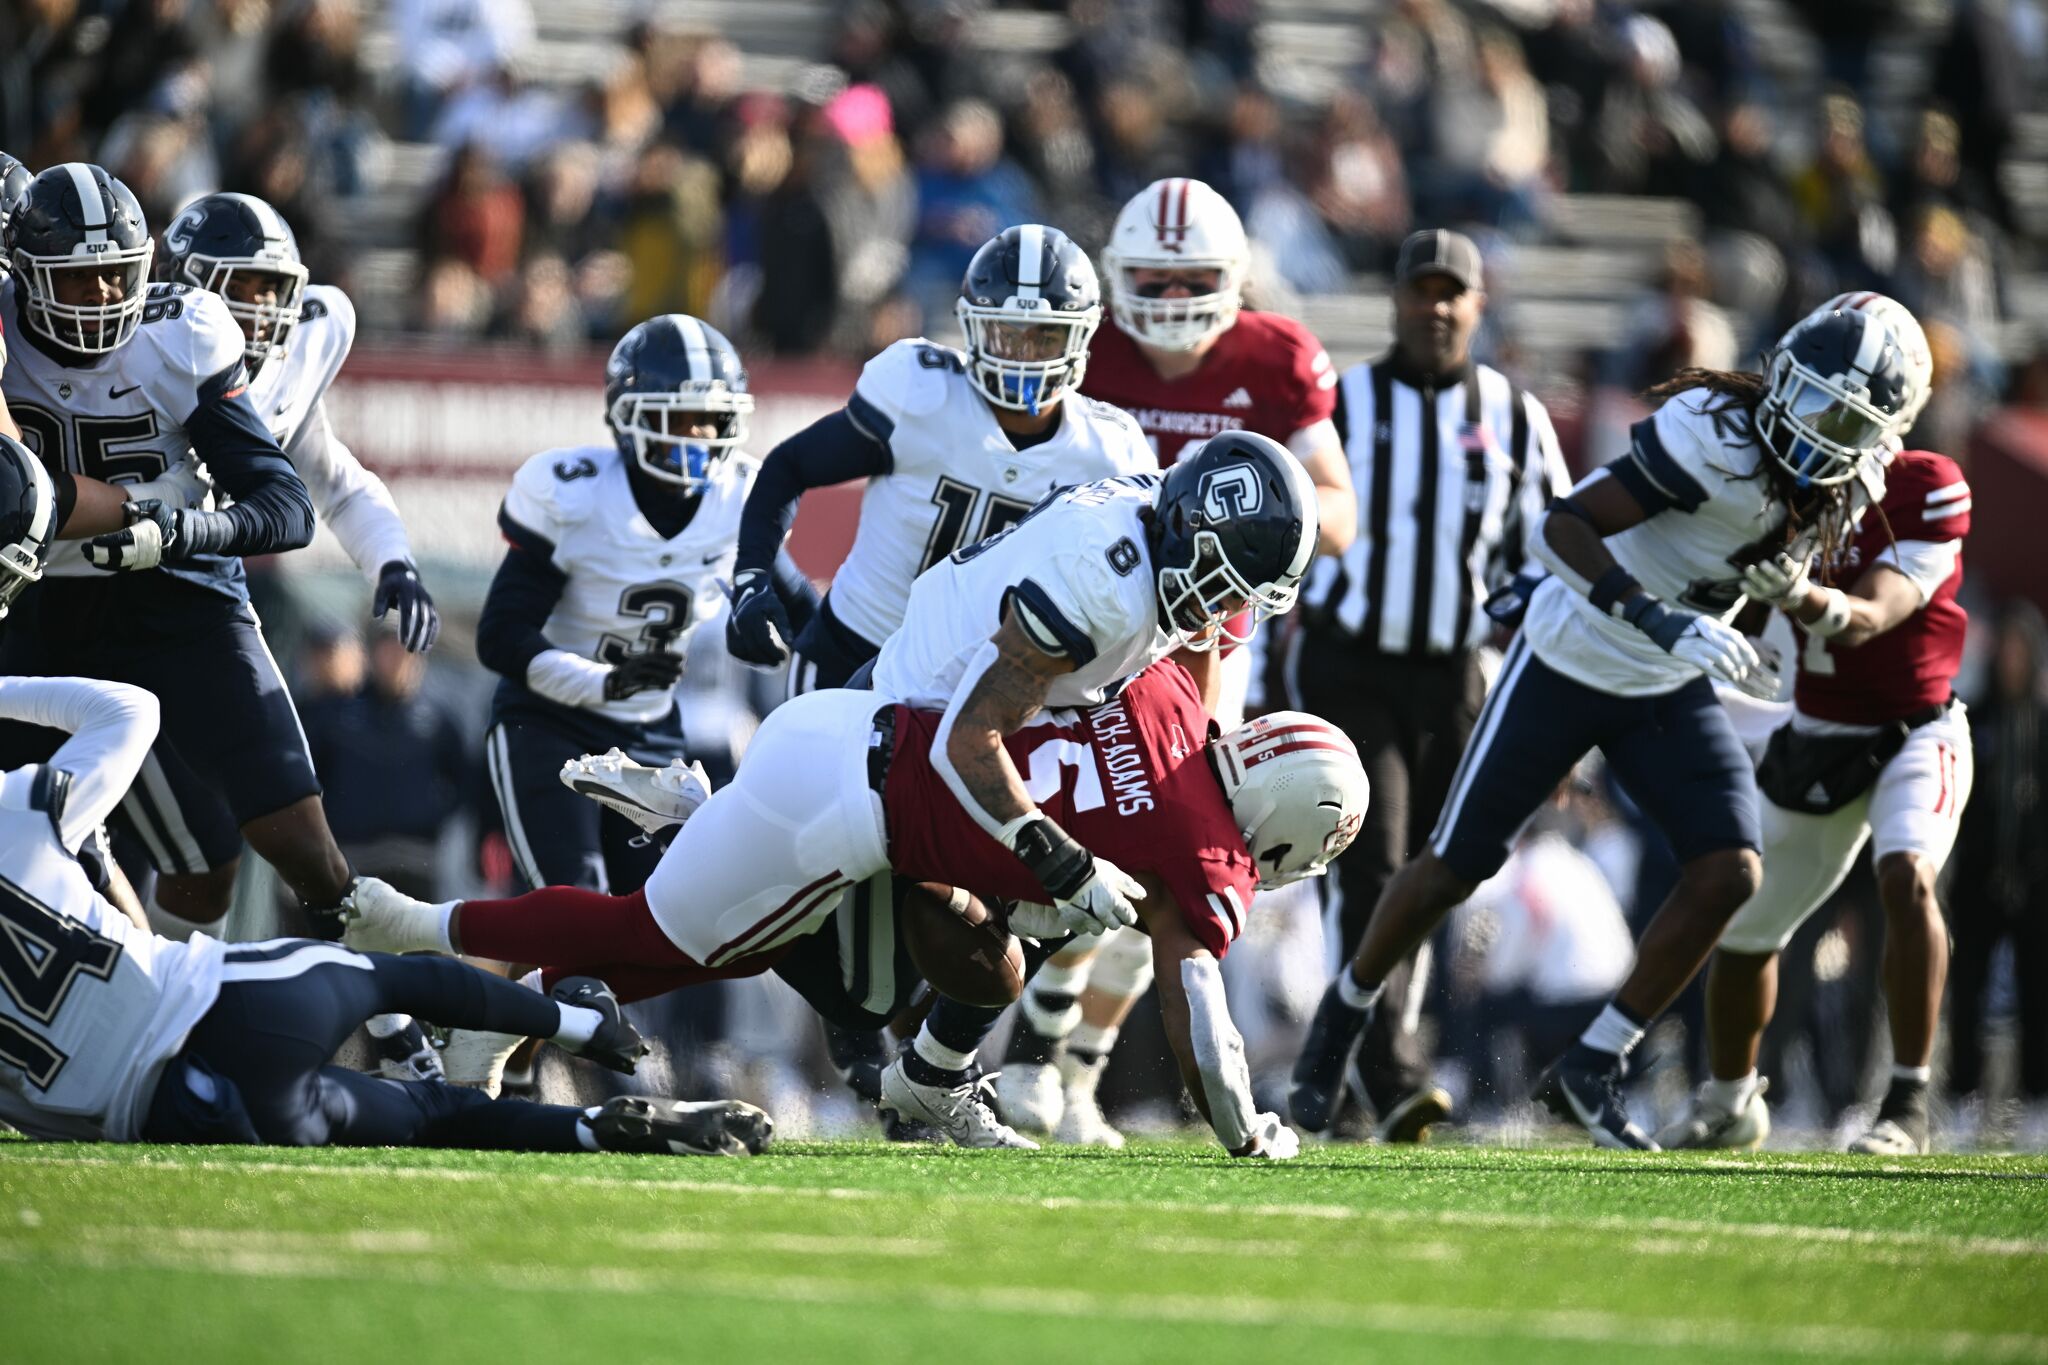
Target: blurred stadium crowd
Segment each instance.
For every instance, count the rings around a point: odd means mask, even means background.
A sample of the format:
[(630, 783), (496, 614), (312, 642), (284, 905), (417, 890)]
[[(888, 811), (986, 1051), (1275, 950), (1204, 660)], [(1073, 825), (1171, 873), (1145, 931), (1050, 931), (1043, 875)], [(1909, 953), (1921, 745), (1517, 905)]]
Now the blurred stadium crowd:
[[(1393, 249), (1414, 226), (1466, 225), (1487, 250), (1491, 300), (1477, 355), (1543, 395), (1577, 471), (1603, 461), (1637, 409), (1631, 395), (1689, 365), (1736, 368), (1817, 301), (1844, 289), (1881, 288), (1915, 310), (1934, 348), (1937, 388), (1913, 441), (1968, 463), (1999, 411), (2048, 420), (2047, 263), (2048, 5), (2039, 0), (1037, 0), (660, 0), (19, 0), (0, 14), (0, 144), (34, 165), (98, 161), (134, 189), (154, 226), (195, 196), (221, 187), (266, 197), (294, 226), (312, 274), (357, 298), (364, 342), (587, 357), (642, 317), (680, 310), (714, 321), (753, 362), (815, 357), (854, 364), (904, 335), (946, 336), (967, 257), (1005, 224), (1049, 221), (1093, 249), (1128, 196), (1163, 174), (1200, 175), (1238, 207), (1255, 245), (1251, 300), (1308, 320), (1341, 368), (1382, 348), (1389, 333), (1384, 278)], [(432, 666), (353, 629), (359, 584), (300, 573), (266, 575), (265, 615), (289, 641), (333, 827), (360, 867), (440, 896), (511, 881), (476, 748), (485, 688), (463, 639), (490, 565), (470, 565), (445, 602), (457, 624)], [(1959, 689), (1977, 713), (1979, 777), (1946, 898), (1957, 939), (1947, 1071), (1961, 1129), (2048, 1149), (2048, 725), (2040, 612), (1972, 579), (1973, 662)], [(1451, 931), (1426, 1011), (1470, 1113), (1510, 1134), (1527, 1121), (1525, 1058), (1546, 1056), (1627, 968), (1630, 934), (1671, 876), (1668, 858), (1592, 772)], [(1875, 892), (1864, 870), (1795, 943), (1765, 1069), (1815, 1140), (1852, 1121), (1879, 1068)], [(790, 1132), (856, 1121), (811, 1054), (803, 1012), (751, 981), (684, 994), (670, 1008), (677, 1090), (735, 1087), (768, 1104)], [(1313, 913), (1266, 915), (1230, 968), (1255, 1072), (1276, 1098), (1327, 964)], [(761, 681), (724, 660), (715, 629), (693, 646), (689, 730), (733, 758)], [(1141, 1010), (1103, 1093), (1123, 1121), (1173, 1120), (1170, 1070)], [(1693, 1072), (1681, 1022), (1664, 1041), (1651, 1084), (1675, 1104)], [(502, 488), (471, 484), (481, 525)], [(380, 467), (406, 505), (404, 468)]]

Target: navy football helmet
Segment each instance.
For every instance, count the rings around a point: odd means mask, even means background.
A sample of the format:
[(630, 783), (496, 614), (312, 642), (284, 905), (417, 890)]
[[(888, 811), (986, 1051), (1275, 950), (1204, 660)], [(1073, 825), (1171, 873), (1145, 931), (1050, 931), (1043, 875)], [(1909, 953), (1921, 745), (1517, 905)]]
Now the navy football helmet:
[(1176, 462), (1164, 475), (1155, 503), (1156, 519), (1153, 559), (1159, 600), (1166, 627), (1186, 635), (1186, 647), (1202, 653), (1227, 640), (1240, 645), (1249, 642), (1250, 630), (1240, 636), (1227, 622), (1249, 608), (1257, 622), (1292, 609), (1320, 532), (1315, 485), (1299, 461), (1273, 439), (1243, 430), (1219, 434)]
[(995, 406), (1036, 414), (1070, 389), (1078, 389), (1086, 367), (1088, 344), (1102, 318), (1101, 291), (1095, 269), (1086, 254), (1064, 233), (1043, 225), (1027, 224), (1006, 229), (977, 250), (964, 277), (955, 311), (964, 332), (970, 371), (984, 397)]
[(33, 177), (26, 165), (8, 153), (0, 150), (0, 278), (4, 278), (8, 272), (6, 241), (6, 226), (14, 208), (26, 194)]
[(1769, 359), (1767, 392), (1757, 411), (1757, 430), (1767, 450), (1803, 486), (1833, 487), (1854, 479), (1866, 462), (1880, 458), (1886, 441), (1910, 420), (1911, 383), (1903, 350), (1884, 320), (1874, 312), (1852, 310), (1813, 315), (1792, 329)]
[(54, 488), (41, 462), (19, 441), (0, 434), (0, 618), (27, 587), (41, 577), (44, 561), (57, 532)]
[[(36, 176), (8, 219), (6, 245), (18, 291), (21, 322), (64, 351), (87, 355), (111, 352), (131, 339), (141, 322), (154, 247), (139, 203), (129, 189), (98, 165), (74, 162), (57, 165)], [(57, 276), (79, 270), (102, 274), (118, 272), (121, 298), (113, 303), (67, 304), (57, 298)]]
[[(755, 409), (746, 374), (736, 347), (717, 329), (689, 315), (667, 313), (634, 326), (617, 344), (606, 367), (606, 416), (621, 453), (646, 473), (691, 495), (704, 489), (714, 461), (746, 440), (748, 415)], [(713, 437), (683, 436), (700, 415), (710, 415), (717, 430)]]
[[(245, 349), (252, 371), (287, 352), (290, 335), (300, 319), (308, 272), (303, 265), (292, 229), (269, 203), (251, 195), (223, 192), (204, 196), (184, 208), (164, 231), (165, 260), (162, 277), (221, 295), (247, 338)], [(257, 302), (246, 295), (263, 293), (264, 283), (275, 287), (272, 302)]]

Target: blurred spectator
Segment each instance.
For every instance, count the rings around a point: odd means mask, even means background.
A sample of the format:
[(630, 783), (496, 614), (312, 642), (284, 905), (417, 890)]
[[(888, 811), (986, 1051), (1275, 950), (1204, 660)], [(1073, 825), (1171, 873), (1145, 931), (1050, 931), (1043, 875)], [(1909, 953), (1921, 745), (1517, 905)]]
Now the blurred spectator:
[(428, 201), (423, 214), (420, 235), (422, 252), (430, 261), (450, 257), (466, 265), (489, 285), (505, 280), (517, 266), (523, 237), (524, 207), (517, 189), (508, 182), (486, 148), (470, 143), (455, 151), (439, 189)]
[(2021, 1145), (2048, 1147), (2048, 914), (2048, 803), (2042, 788), (2048, 772), (2048, 704), (2042, 693), (2043, 666), (2048, 660), (2048, 627), (2033, 604), (2014, 599), (2002, 608), (1996, 621), (1990, 693), (1969, 715), (1977, 775), (1971, 799), (1963, 814), (1948, 905), (1954, 944), (1950, 978), (1950, 1083), (1954, 1097), (1981, 1110), (1985, 1099), (1985, 1024), (1997, 948), (2010, 936), (2019, 1010), (2019, 1088), (2028, 1110)]
[(1257, 191), (1243, 217), (1256, 254), (1263, 251), (1271, 260), (1274, 272), (1287, 289), (1303, 294), (1328, 294), (1342, 289), (1347, 281), (1345, 256), (1311, 200), (1298, 186), (1314, 183), (1317, 150), (1306, 134), (1290, 133), (1285, 144), (1284, 172)]
[(1066, 76), (1048, 66), (1035, 69), (1025, 82), (1023, 107), (1017, 113), (1012, 132), (1020, 163), (1033, 179), (1045, 198), (1047, 218), (1090, 241), (1096, 235), (1081, 223), (1102, 211), (1096, 188), (1096, 154), (1093, 142), (1077, 108), (1075, 91)]
[(623, 306), (627, 326), (660, 313), (681, 312), (704, 316), (723, 264), (722, 245), (723, 225), (718, 172), (710, 163), (667, 144), (655, 143), (641, 152), (633, 168), (617, 236), (617, 247), (631, 265), (631, 275)]
[(1531, 74), (1544, 85), (1556, 149), (1565, 164), (1567, 185), (1580, 189), (1598, 160), (1593, 133), (1600, 95), (1624, 64), (1619, 37), (1601, 17), (1593, 0), (1557, 0), (1546, 23), (1530, 31), (1522, 42)]
[(351, 695), (334, 695), (301, 708), (308, 747), (321, 778), (328, 821), (337, 842), (357, 874), (379, 877), (411, 895), (430, 901), (444, 899), (435, 874), (439, 836), (463, 805), (471, 768), (459, 724), (449, 707), (420, 695), (427, 665), (425, 656), (408, 653), (393, 634), (379, 630), (371, 644), (368, 683)]
[(523, 186), (525, 211), (521, 245), (530, 254), (553, 254), (573, 263), (607, 243), (612, 225), (599, 216), (599, 155), (589, 142), (569, 141), (552, 147), (534, 164)]
[(1889, 205), (1896, 222), (1912, 223), (1926, 207), (1944, 207), (1963, 212), (1978, 205), (1971, 205), (1962, 179), (1958, 129), (1954, 118), (1942, 111), (1930, 109), (1920, 113), (1912, 146), (1893, 188)]
[(661, 108), (664, 135), (686, 149), (706, 157), (718, 156), (732, 132), (732, 109), (741, 92), (741, 54), (731, 43), (714, 36), (697, 35), (681, 40), (680, 51), (663, 62), (650, 61), (648, 69), (651, 92)]
[(1037, 220), (1037, 205), (1027, 176), (1003, 155), (1003, 124), (997, 111), (983, 100), (969, 99), (950, 105), (920, 147), (917, 172), (918, 222), (910, 245), (912, 285), (931, 316), (942, 304), (947, 310), (975, 250), (1007, 225)]
[(1784, 176), (1772, 157), (1772, 131), (1767, 111), (1759, 104), (1740, 103), (1730, 107), (1723, 119), (1717, 152), (1692, 195), (1709, 227), (1751, 234), (1791, 251), (1805, 235), (1804, 222)]
[(839, 275), (831, 224), (817, 179), (819, 159), (829, 150), (821, 136), (807, 136), (792, 144), (788, 171), (760, 205), (758, 233), (760, 282), (752, 314), (753, 323), (772, 351), (784, 355), (808, 355), (827, 343), (837, 314)]
[(1279, 105), (1269, 91), (1248, 82), (1237, 87), (1223, 135), (1225, 145), (1212, 158), (1213, 166), (1205, 179), (1229, 200), (1244, 215), (1258, 194), (1284, 176), (1283, 120)]
[(559, 92), (528, 83), (509, 65), (486, 73), (449, 99), (431, 127), (429, 139), (445, 148), (476, 147), (489, 154), (494, 161), (515, 171), (552, 144), (573, 136), (588, 135), (595, 120), (574, 113)]
[(1536, 195), (1549, 158), (1549, 127), (1545, 96), (1525, 64), (1519, 41), (1505, 30), (1491, 29), (1478, 42), (1475, 78), (1438, 91), (1435, 108), (1434, 157), (1427, 163), (1435, 173), (1418, 188), (1429, 195), (1425, 216), (1452, 221), (1472, 221), (1513, 228), (1536, 222)]
[(1967, 464), (1972, 434), (1983, 415), (1996, 407), (1996, 393), (1984, 383), (1973, 365), (1969, 341), (1955, 326), (1941, 320), (1930, 319), (1923, 323), (1933, 367), (1930, 399), (1916, 421), (1908, 440), (1913, 447), (1941, 452)]
[(1921, 209), (1897, 272), (1894, 293), (1924, 323), (1943, 320), (1959, 329), (1974, 347), (1993, 348), (1999, 312), (1990, 256), (1960, 215), (1950, 208), (1931, 206)]
[(820, 148), (821, 201), (831, 234), (840, 316), (857, 322), (896, 288), (908, 265), (908, 244), (916, 222), (917, 198), (893, 126), (888, 100), (877, 86), (856, 84), (839, 93), (823, 110), (822, 122), (832, 135), (831, 143)]
[(111, 26), (96, 62), (97, 80), (85, 97), (83, 114), (90, 128), (105, 129), (143, 100), (152, 98), (161, 79), (204, 60), (205, 48), (201, 28), (203, 8), (196, 0), (138, 0), (111, 9)]
[(1696, 243), (1676, 240), (1667, 246), (1660, 274), (1652, 288), (1631, 308), (1619, 348), (1612, 359), (1613, 380), (1631, 392), (1641, 392), (1689, 367), (1724, 370), (1737, 368), (1738, 346), (1733, 328), (1725, 314), (1709, 300), (1709, 281), (1706, 255)]
[[(1122, 204), (1149, 185), (1188, 167), (1188, 148), (1163, 107), (1158, 87), (1153, 82), (1120, 78), (1107, 85), (1098, 99), (1096, 111), (1100, 134), (1096, 169), (1098, 186), (1109, 203)], [(997, 224), (997, 230), (1017, 219)]]
[(1368, 53), (1355, 83), (1369, 95), (1411, 165), (1429, 151), (1433, 103), (1438, 92), (1470, 85), (1474, 79), (1475, 45), (1471, 24), (1445, 0), (1397, 0), (1392, 12), (1364, 26)]
[(1394, 145), (1366, 96), (1355, 92), (1338, 91), (1322, 119), (1316, 143), (1316, 175), (1309, 185), (1309, 195), (1352, 270), (1381, 270), (1389, 264), (1393, 250), (1409, 231), (1411, 212), (1405, 170)]
[(520, 269), (516, 282), (491, 327), (491, 335), (545, 351), (568, 352), (576, 349), (585, 341), (586, 329), (572, 284), (571, 272), (561, 257), (550, 252), (531, 256)]
[(447, 98), (525, 55), (533, 39), (534, 21), (527, 0), (394, 0), (393, 13), (402, 103), (402, 132), (413, 141), (426, 137)]
[(482, 335), (492, 311), (492, 296), (489, 287), (473, 269), (460, 259), (449, 256), (429, 260), (423, 272), (414, 327), (427, 335), (456, 338)]
[(1638, 14), (1627, 18), (1620, 28), (1621, 72), (1606, 88), (1595, 120), (1594, 141), (1599, 164), (1591, 183), (1611, 193), (1681, 195), (1715, 156), (1716, 140), (1711, 123), (1680, 87), (1681, 55), (1670, 30), (1657, 19)]
[(148, 107), (120, 116), (97, 152), (98, 159), (133, 191), (148, 223), (158, 227), (168, 223), (180, 206), (220, 185), (220, 170), (203, 118), (204, 88), (197, 84), (202, 72), (197, 67), (188, 69), (181, 78), (166, 81)]
[(303, 717), (310, 709), (354, 697), (363, 686), (366, 668), (366, 657), (361, 638), (355, 631), (328, 622), (311, 624), (295, 660), (294, 681), (291, 686), (294, 702)]
[(1895, 266), (1898, 252), (1895, 227), (1884, 207), (1884, 185), (1866, 144), (1863, 108), (1849, 94), (1839, 91), (1825, 96), (1821, 102), (1818, 146), (1814, 161), (1794, 178), (1793, 189), (1814, 244), (1833, 273), (1838, 289), (1877, 287)]
[(2009, 26), (2008, 14), (2019, 7), (1982, 0), (1956, 0), (1951, 13), (1951, 27), (1936, 59), (1931, 94), (1956, 114), (1959, 150), (1970, 182), (1972, 199), (1987, 206), (2000, 224), (2010, 230), (2017, 225), (1998, 170), (2011, 144), (2018, 115), (2031, 104), (2038, 108), (2038, 96), (2030, 102), (2020, 59), (2020, 45)]

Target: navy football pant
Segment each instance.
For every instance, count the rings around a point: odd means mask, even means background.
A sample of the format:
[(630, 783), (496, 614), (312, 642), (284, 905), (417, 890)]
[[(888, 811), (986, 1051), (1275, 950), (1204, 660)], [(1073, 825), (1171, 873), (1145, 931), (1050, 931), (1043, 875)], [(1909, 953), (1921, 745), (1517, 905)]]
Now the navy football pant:
[(154, 1142), (258, 1142), (275, 1145), (432, 1146), (562, 1151), (584, 1150), (575, 1132), (582, 1109), (489, 1098), (480, 1091), (434, 1082), (398, 1082), (328, 1065), (340, 1043), (374, 1013), (403, 1013), (447, 1026), (548, 1037), (560, 1030), (560, 1009), (549, 997), (449, 958), (353, 953), (336, 945), (299, 938), (229, 946), (220, 995), (161, 1079), (142, 1136)]
[(856, 673), (879, 654), (880, 645), (870, 642), (840, 621), (832, 612), (829, 594), (792, 644), (792, 655), (788, 666), (786, 699), (820, 690), (863, 685), (851, 681)]
[(1548, 799), (1581, 758), (1598, 746), (1612, 772), (1669, 841), (1680, 865), (1719, 850), (1761, 847), (1760, 817), (1753, 768), (1726, 712), (1703, 675), (1671, 692), (1652, 696), (1616, 696), (1578, 682), (1548, 668), (1519, 637), (1504, 659), (1500, 678), (1483, 708), (1429, 846), (1460, 880), (1482, 882), (1501, 868), (1522, 825)]

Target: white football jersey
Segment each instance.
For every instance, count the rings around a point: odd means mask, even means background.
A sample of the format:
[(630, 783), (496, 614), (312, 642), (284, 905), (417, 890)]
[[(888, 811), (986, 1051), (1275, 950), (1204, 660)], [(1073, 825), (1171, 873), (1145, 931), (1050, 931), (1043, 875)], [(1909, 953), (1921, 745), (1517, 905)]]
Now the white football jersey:
[(963, 352), (921, 339), (896, 342), (867, 363), (847, 407), (853, 421), (890, 450), (892, 468), (866, 485), (854, 545), (831, 582), (833, 615), (870, 642), (884, 642), (903, 622), (905, 604), (916, 576), (958, 549), (1003, 531), (1058, 487), (1158, 469), (1157, 459), (1137, 422), (1122, 410), (1070, 391), (1062, 400), (1059, 426), (1048, 439), (1022, 450), (1015, 448), (966, 372)]
[(913, 707), (946, 707), (973, 657), (994, 636), (1014, 598), (1051, 632), (1079, 667), (1053, 681), (1046, 709), (1097, 705), (1113, 695), (1126, 681), (1184, 644), (1182, 636), (1164, 629), (1142, 512), (1153, 505), (1159, 476), (1140, 474), (1086, 484), (1063, 491), (996, 538), (951, 554), (918, 577), (911, 591), (902, 627), (885, 642), (874, 669), (874, 690)]
[[(151, 284), (141, 324), (130, 341), (85, 368), (61, 367), (20, 331), (17, 306), (17, 283), (11, 276), (0, 285), (0, 326), (15, 338), (0, 388), (28, 446), (52, 467), (115, 484), (154, 480), (170, 465), (186, 458), (192, 447), (182, 423), (199, 407), (202, 386), (243, 365), (244, 337), (222, 298), (181, 284)], [(76, 541), (62, 541), (52, 546), (44, 572), (54, 576), (95, 576), (103, 573), (87, 565)]]
[[(1670, 603), (1730, 621), (1745, 602), (1741, 572), (1731, 559), (1742, 549), (1779, 530), (1788, 512), (1762, 470), (1770, 455), (1712, 411), (1727, 400), (1701, 387), (1675, 395), (1634, 429), (1631, 453), (1622, 458), (1675, 503), (1605, 541), (1609, 553), (1649, 592)], [(1557, 672), (1612, 695), (1637, 696), (1667, 693), (1702, 675), (1699, 670), (1674, 657), (1629, 623), (1597, 609), (1589, 600), (1553, 576), (1534, 592), (1522, 629), (1537, 657)], [(1867, 500), (1860, 484), (1854, 500), (1859, 507)]]
[[(614, 444), (545, 451), (521, 466), (505, 499), (500, 517), (553, 545), (551, 562), (569, 581), (542, 631), (553, 647), (604, 663), (618, 663), (629, 653), (660, 649), (681, 654), (693, 629), (724, 610), (724, 586), (733, 575), (741, 513), (759, 462), (735, 450), (713, 464), (702, 502), (689, 524), (673, 539), (663, 539), (642, 514), (631, 490), (624, 458)], [(672, 704), (671, 692), (651, 689), (617, 701), (602, 701), (587, 710), (627, 725), (647, 724), (668, 715)]]
[(159, 1076), (219, 994), (224, 946), (203, 934), (178, 944), (137, 929), (94, 889), (75, 852), (130, 783), (156, 732), (157, 707), (141, 690), (81, 679), (0, 679), (0, 716), (78, 730), (46, 764), (25, 766), (0, 775), (0, 1031), (0, 1119), (35, 1137), (62, 1140), (137, 1140)]
[(250, 400), (305, 484), (319, 518), (333, 532), (351, 558), (375, 582), (382, 566), (394, 560), (411, 560), (410, 544), (394, 501), (382, 480), (364, 467), (334, 433), (322, 401), (352, 349), (357, 317), (347, 294), (332, 285), (308, 285), (304, 291), (301, 319), (290, 335), (285, 356), (267, 361), (250, 380)]

